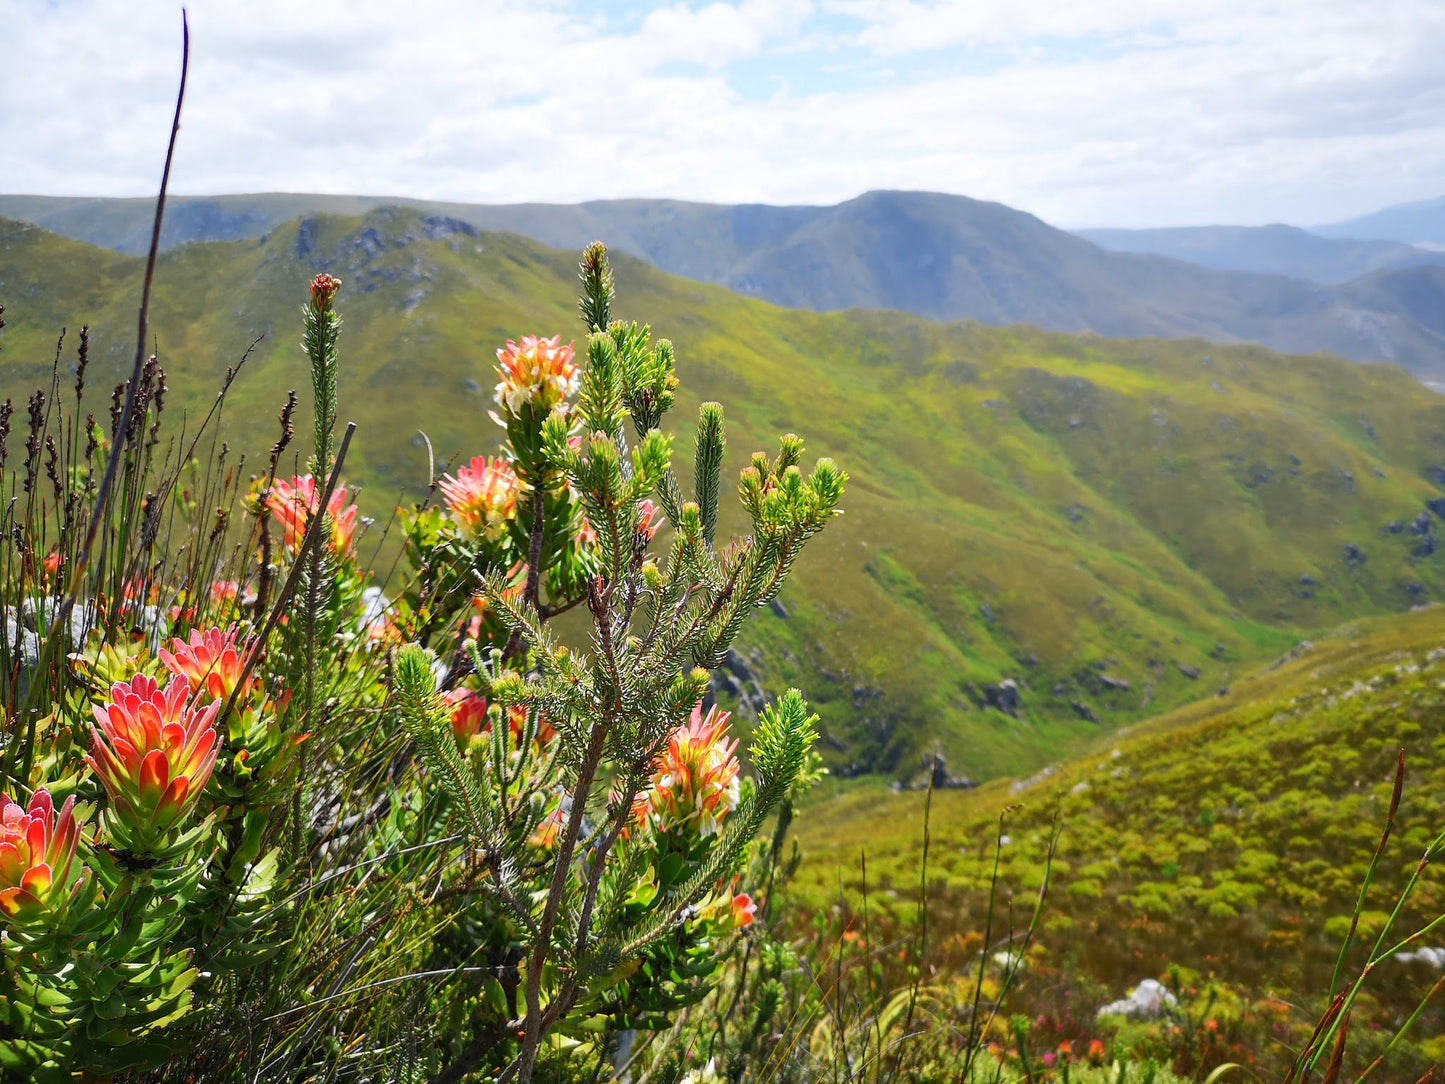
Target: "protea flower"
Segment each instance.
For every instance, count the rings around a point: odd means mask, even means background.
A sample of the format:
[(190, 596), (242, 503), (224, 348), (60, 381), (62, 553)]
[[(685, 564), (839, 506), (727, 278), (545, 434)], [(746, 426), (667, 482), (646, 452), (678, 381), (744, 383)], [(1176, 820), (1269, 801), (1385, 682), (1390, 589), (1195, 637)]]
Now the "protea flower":
[(689, 723), (676, 729), (656, 764), (650, 798), (651, 812), (665, 831), (675, 828), (694, 829), (704, 836), (716, 835), (723, 818), (736, 806), (739, 797), (738, 762), (734, 755), (737, 742), (725, 737), (729, 713), (718, 711), (715, 705), (704, 718), (700, 702), (693, 710)]
[[(293, 477), (289, 482), (278, 478), (271, 484), (266, 497), (266, 505), (272, 515), (282, 526), (285, 544), (292, 552), (299, 551), (310, 517), (318, 512), (320, 492), (312, 475)], [(327, 509), (332, 525), (332, 540), (336, 553), (344, 556), (350, 552), (354, 539), (358, 511), (355, 505), (346, 505), (345, 485), (339, 482), (328, 503)]]
[(135, 833), (138, 847), (153, 843), (191, 810), (210, 776), (220, 746), (214, 724), (223, 703), (215, 700), (201, 708), (190, 704), (190, 689), (185, 680), (173, 677), (164, 688), (146, 674), (138, 674), (129, 681), (112, 685), (110, 703), (93, 709), (99, 729), (92, 725), (92, 745), (87, 760), (106, 789), (115, 815)]
[(444, 693), (444, 699), (451, 708), (450, 721), (454, 735), (460, 744), (465, 745), (472, 736), (482, 732), (486, 724), (487, 702), (481, 695), (470, 689), (454, 689)]
[(495, 391), (496, 402), (513, 414), (518, 414), (529, 404), (544, 414), (559, 402), (575, 393), (579, 384), (579, 371), (574, 359), (574, 343), (562, 347), (559, 335), (548, 339), (525, 335), (519, 344), (509, 340), (504, 348), (497, 350), (500, 380)]
[(23, 808), (6, 796), (0, 794), (0, 913), (20, 923), (28, 923), (60, 910), (66, 900), (78, 838), (78, 828), (73, 813), (74, 797), (67, 798), (57, 817), (49, 791), (41, 787), (33, 794), (28, 808)]
[(440, 480), (439, 485), (451, 514), (462, 527), (471, 533), (495, 541), (504, 531), (507, 523), (515, 518), (518, 490), (518, 478), (511, 465), (501, 458), (490, 460), (484, 456), (476, 456), (466, 465), (459, 467), (455, 475), (444, 475)]
[[(192, 628), (188, 640), (173, 639), (172, 650), (161, 649), (158, 654), (163, 664), (175, 675), (182, 678), (199, 693), (204, 693), (214, 700), (228, 701), (241, 682), (247, 642), (238, 642), (238, 629), (233, 625), (224, 631), (215, 628), (204, 631)], [(251, 689), (251, 679), (247, 678), (239, 696), (244, 699)]]

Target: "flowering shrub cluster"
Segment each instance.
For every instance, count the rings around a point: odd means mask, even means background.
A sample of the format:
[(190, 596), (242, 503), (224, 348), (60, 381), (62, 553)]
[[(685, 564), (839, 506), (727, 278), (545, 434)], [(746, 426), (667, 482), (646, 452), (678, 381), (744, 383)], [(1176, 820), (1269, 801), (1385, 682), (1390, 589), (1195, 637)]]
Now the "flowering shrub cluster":
[[(13, 1075), (58, 1080), (155, 1069), (202, 1079), (299, 1079), (344, 1064), (361, 1076), (402, 1060), (440, 1081), (497, 1073), (517, 1082), (612, 1058), (618, 1035), (659, 1030), (716, 989), (736, 944), (769, 944), (756, 838), (765, 820), (807, 782), (813, 720), (797, 691), (781, 697), (753, 726), (746, 773), (729, 713), (707, 703), (708, 678), (751, 613), (774, 598), (805, 542), (837, 514), (845, 475), (826, 459), (805, 476), (797, 437), (784, 437), (776, 458), (755, 454), (737, 490), (751, 533), (725, 546), (715, 540), (724, 439), (721, 407), (702, 406), (690, 494), (672, 471), (673, 439), (660, 428), (677, 388), (671, 344), (610, 317), (613, 285), (602, 248), (584, 258), (585, 361), (562, 337), (526, 336), (497, 352), (495, 405), (502, 441), (430, 479), (435, 498), (397, 515), (409, 571), (391, 598), (360, 561), (363, 521), (341, 474), (352, 432), (338, 429), (340, 282), (319, 274), (302, 311), (316, 428), (306, 468), (283, 469), (297, 399), (290, 396), (267, 467), (244, 491), (232, 472), (156, 460), (165, 375), (153, 358), (113, 398), (112, 424), (55, 471), (53, 493), (20, 477), (5, 532), (44, 560), (0, 561), (8, 625), (0, 647), (0, 693), (8, 707), (1, 773), (0, 867), (0, 1066)], [(571, 610), (591, 618), (585, 647), (564, 643), (550, 622)], [(169, 498), (146, 478), (172, 470), (187, 480)], [(48, 410), (34, 409), (30, 447), (45, 446)], [(165, 501), (175, 499), (180, 538), (161, 531)], [(98, 544), (83, 529), (84, 502), (95, 502)], [(74, 403), (83, 396), (84, 340)]]

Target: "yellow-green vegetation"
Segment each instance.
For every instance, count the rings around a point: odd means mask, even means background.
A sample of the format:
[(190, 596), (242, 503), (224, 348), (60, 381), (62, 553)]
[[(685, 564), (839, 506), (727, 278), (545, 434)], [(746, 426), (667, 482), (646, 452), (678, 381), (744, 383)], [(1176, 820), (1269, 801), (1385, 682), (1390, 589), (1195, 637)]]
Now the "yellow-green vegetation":
[[(1229, 694), (1161, 717), (1102, 743), (1092, 755), (1022, 781), (996, 781), (970, 792), (942, 791), (931, 795), (930, 886), (931, 963), (944, 975), (966, 970), (979, 951), (996, 842), (1002, 832), (1000, 898), (1022, 925), (1042, 877), (1044, 847), (1057, 814), (1063, 828), (1041, 929), (1017, 1002), (1066, 1039), (1093, 1025), (1093, 1009), (1150, 977), (1176, 983), (1183, 1002), (1193, 990), (1197, 1030), (1208, 1016), (1220, 1059), (1232, 1040), (1239, 1058), (1286, 1067), (1327, 1001), (1336, 962), (1389, 811), (1398, 755), (1406, 755), (1405, 787), (1394, 829), (1361, 911), (1358, 943), (1342, 969), (1352, 979), (1406, 883), (1445, 822), (1445, 607), (1434, 606), (1394, 618), (1350, 623), (1234, 686)], [(864, 854), (873, 922), (911, 922), (917, 895), (926, 795), (859, 785), (808, 809), (797, 824), (805, 856), (792, 902), (815, 912), (861, 910)], [(1380, 962), (1354, 1015), (1350, 1063), (1362, 1069), (1436, 981), (1440, 968), (1426, 960)], [(1389, 1063), (1398, 1080), (1444, 1059), (1441, 1007), (1432, 1003)], [(1431, 863), (1386, 942), (1398, 942), (1445, 911), (1445, 882)], [(1440, 948), (1445, 934), (1435, 930), (1410, 947)]]
[[(685, 418), (705, 399), (728, 403), (730, 471), (780, 426), (800, 429), (811, 452), (844, 461), (854, 479), (847, 515), (798, 572), (776, 611), (756, 624), (742, 655), (766, 688), (807, 687), (821, 716), (826, 755), (837, 771), (916, 772), (919, 750), (942, 746), (952, 771), (980, 777), (1033, 770), (1126, 723), (1204, 696), (1316, 630), (1445, 595), (1445, 554), (1435, 555), (1430, 501), (1444, 460), (1445, 403), (1399, 369), (1189, 341), (1119, 341), (862, 311), (820, 314), (777, 308), (619, 258), (616, 271), (625, 317), (643, 312), (675, 339)], [(495, 347), (524, 333), (570, 333), (576, 322), (574, 255), (415, 211), (382, 209), (358, 218), (318, 216), (278, 226), (263, 239), (183, 245), (162, 257), (151, 321), (173, 400), (195, 412), (209, 405), (220, 377), (262, 335), (232, 390), (221, 431), (253, 469), (273, 440), (284, 393), (309, 381), (294, 330), (297, 285), (319, 270), (341, 277), (346, 318), (340, 418), (360, 423), (347, 478), (366, 484), (362, 507), (384, 523), (399, 496), (424, 492), (431, 444), (438, 464), (490, 448), (499, 432), (488, 419)], [(0, 354), (0, 393), (17, 401), (49, 377), (59, 329), (91, 325), (90, 409), (105, 419), (109, 392), (132, 348), (140, 261), (16, 223), (0, 222), (0, 298), (8, 325)], [(988, 704), (1010, 705), (995, 686), (1015, 680), (1021, 700), (1013, 715)]]

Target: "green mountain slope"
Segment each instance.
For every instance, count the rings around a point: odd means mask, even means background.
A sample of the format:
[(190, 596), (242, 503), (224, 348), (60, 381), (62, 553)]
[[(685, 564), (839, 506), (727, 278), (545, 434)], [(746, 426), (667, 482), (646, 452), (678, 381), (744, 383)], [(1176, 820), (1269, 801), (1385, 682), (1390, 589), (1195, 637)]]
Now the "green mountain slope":
[[(291, 217), (319, 212), (357, 214), (393, 201), (427, 214), (457, 218), (481, 229), (516, 232), (550, 245), (577, 249), (597, 237), (668, 272), (722, 285), (777, 304), (822, 311), (855, 307), (897, 309), (936, 319), (969, 318), (992, 324), (1024, 323), (1059, 331), (1091, 330), (1117, 336), (1201, 337), (1218, 342), (1258, 342), (1286, 352), (1328, 351), (1357, 360), (1394, 360), (1427, 379), (1445, 379), (1445, 337), (1404, 289), (1355, 290), (1277, 275), (1226, 270), (1131, 252), (1112, 252), (1005, 205), (939, 193), (876, 190), (834, 206), (713, 205), (672, 200), (611, 200), (569, 205), (482, 205), (330, 195), (270, 194), (175, 198), (164, 238), (169, 242), (257, 237)], [(148, 247), (151, 209), (148, 201), (0, 195), (0, 214), (32, 221), (69, 236), (136, 254)]]
[[(853, 475), (845, 518), (799, 565), (796, 582), (733, 668), (774, 688), (800, 682), (823, 715), (828, 755), (839, 770), (913, 771), (918, 749), (940, 743), (954, 770), (978, 776), (1029, 770), (1120, 724), (1199, 697), (1313, 629), (1445, 595), (1445, 555), (1433, 551), (1445, 525), (1424, 509), (1445, 477), (1445, 403), (1399, 369), (1184, 341), (1121, 342), (874, 312), (819, 314), (775, 307), (619, 258), (620, 315), (644, 317), (678, 345), (685, 422), (703, 398), (727, 403), (733, 466), (785, 428), (803, 432), (813, 454), (833, 454)], [(491, 450), (497, 431), (488, 417), (494, 347), (524, 332), (576, 334), (574, 254), (413, 211), (379, 210), (360, 218), (313, 217), (276, 228), (263, 240), (183, 245), (160, 263), (153, 325), (176, 404), (208, 405), (224, 372), (260, 334), (224, 418), (231, 446), (257, 455), (275, 439), (275, 416), (288, 389), (310, 386), (296, 340), (306, 280), (322, 269), (345, 281), (341, 414), (360, 423), (349, 477), (366, 485), (362, 504), (377, 517), (426, 484), (427, 435), (439, 458)], [(60, 326), (92, 325), (91, 408), (104, 418), (107, 389), (130, 359), (141, 262), (10, 221), (0, 226), (0, 296), (9, 324), (0, 354), (0, 394), (19, 398), (48, 375)]]
[[(1445, 606), (1406, 615), (1351, 623), (1238, 683), (1229, 695), (1166, 715), (1100, 743), (1094, 754), (1020, 782), (997, 781), (970, 792), (943, 791), (932, 795), (930, 863), (934, 957), (942, 973), (966, 961), (952, 937), (981, 931), (1000, 812), (1009, 805), (1000, 873), (1006, 890), (1019, 892), (1015, 916), (1040, 882), (1041, 858), (1056, 808), (1063, 830), (1042, 929), (1041, 979), (1022, 1000), (1030, 1013), (1053, 1013), (1061, 990), (1094, 999), (1061, 1010), (1091, 1027), (1094, 1006), (1124, 995), (1143, 978), (1163, 978), (1172, 964), (1226, 983), (1254, 1001), (1254, 1012), (1281, 1024), (1253, 1045), (1265, 1063), (1288, 1062), (1326, 1002), (1332, 973), (1388, 813), (1398, 754), (1406, 755), (1406, 783), (1398, 817), (1361, 916), (1361, 932), (1368, 947), (1423, 854), (1445, 825)], [(904, 916), (916, 896), (924, 795), (857, 785), (806, 810), (798, 829), (806, 856), (793, 898), (809, 908), (833, 908), (842, 890), (859, 907), (864, 852), (874, 912)], [(1441, 968), (1427, 961), (1386, 960), (1367, 984), (1351, 1046), (1353, 1078), (1430, 988)], [(1440, 1006), (1432, 1006), (1383, 1079), (1412, 1080), (1445, 1056)], [(1391, 945), (1445, 912), (1445, 885), (1432, 864), (1400, 917)], [(1445, 940), (1438, 928), (1413, 947), (1437, 949)], [(1351, 979), (1365, 960), (1360, 949), (1348, 958)]]

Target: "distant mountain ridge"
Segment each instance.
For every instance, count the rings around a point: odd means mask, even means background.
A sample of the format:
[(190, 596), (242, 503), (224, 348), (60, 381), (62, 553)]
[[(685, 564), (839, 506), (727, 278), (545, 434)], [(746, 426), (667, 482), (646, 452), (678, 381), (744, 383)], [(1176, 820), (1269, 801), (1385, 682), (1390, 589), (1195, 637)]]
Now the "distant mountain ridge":
[(1433, 251), (1394, 241), (1354, 239), (1354, 235), (1327, 237), (1293, 226), (1276, 224), (1258, 227), (1226, 226), (1184, 227), (1153, 229), (1081, 229), (1073, 232), (1109, 250), (1166, 256), (1222, 270), (1239, 270), (1278, 275), (1337, 285), (1377, 271), (1428, 265), (1445, 265), (1445, 251)]
[(1445, 197), (1396, 205), (1362, 216), (1336, 223), (1313, 227), (1311, 232), (1328, 238), (1349, 237), (1395, 241), (1413, 245), (1424, 244), (1445, 245)]
[[(1394, 360), (1426, 380), (1445, 381), (1445, 336), (1419, 312), (1418, 299), (1439, 294), (1441, 268), (1428, 265), (1375, 269), (1371, 278), (1332, 285), (1275, 275), (1209, 268), (1155, 255), (1113, 252), (1003, 205), (936, 193), (876, 191), (834, 206), (716, 205), (667, 200), (616, 200), (567, 205), (482, 205), (355, 196), (274, 194), (173, 198), (165, 242), (257, 238), (293, 218), (318, 212), (357, 214), (390, 203), (452, 218), (479, 228), (518, 233), (548, 245), (574, 249), (597, 237), (670, 273), (718, 284), (776, 304), (821, 311), (851, 308), (896, 309), (936, 319), (969, 318), (992, 324), (1026, 323), (1055, 331), (1092, 331), (1111, 336), (1199, 337), (1222, 343), (1255, 342), (1288, 352), (1329, 352), (1359, 361)], [(84, 241), (133, 254), (144, 249), (151, 201), (0, 196), (0, 212)]]

